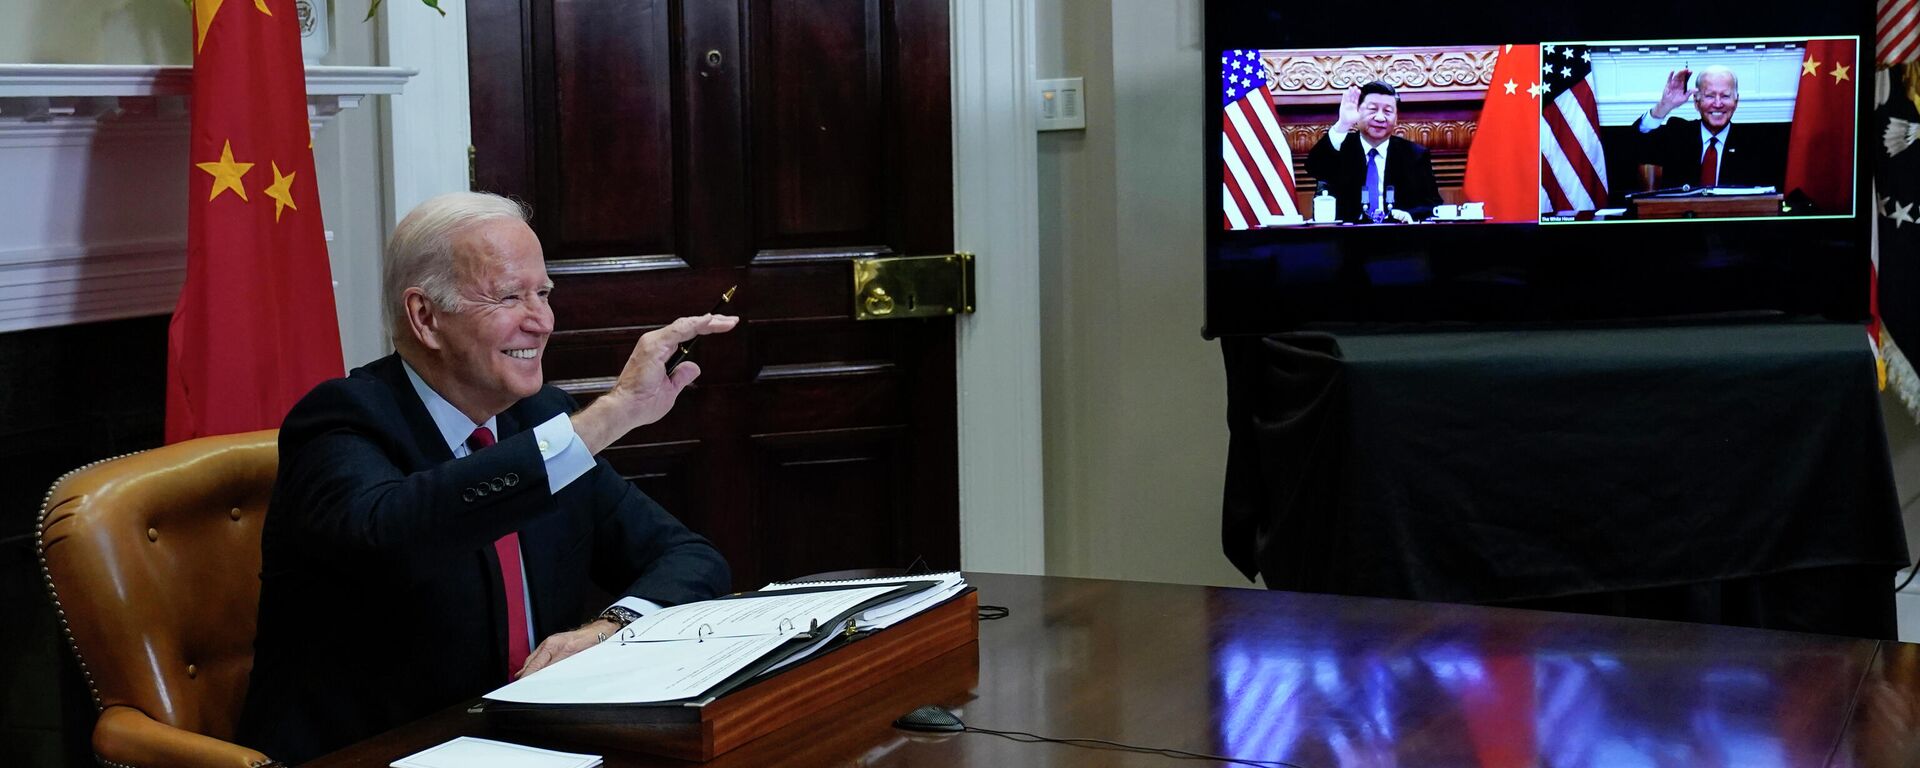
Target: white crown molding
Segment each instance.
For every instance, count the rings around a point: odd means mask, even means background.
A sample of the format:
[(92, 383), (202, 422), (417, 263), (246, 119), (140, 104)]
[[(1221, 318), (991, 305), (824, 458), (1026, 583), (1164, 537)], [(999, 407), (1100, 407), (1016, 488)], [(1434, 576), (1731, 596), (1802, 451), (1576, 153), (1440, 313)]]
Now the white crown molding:
[[(0, 228), (0, 332), (169, 313), (174, 307), (185, 271), (189, 111), (192, 77), (191, 67), (163, 66), (0, 64), (0, 179), (0, 210), (7, 210), (12, 226)], [(310, 128), (315, 131), (340, 111), (358, 106), (366, 96), (398, 94), (417, 70), (395, 67), (310, 67), (306, 68)]]
[[(185, 103), (192, 90), (192, 67), (179, 66), (32, 64), (0, 64), (0, 135), (53, 122), (121, 120), (131, 118), (150, 118), (165, 121), (186, 119)], [(310, 128), (316, 132), (328, 119), (345, 109), (356, 108), (367, 95), (398, 95), (418, 70), (394, 67), (307, 66), (306, 71)]]
[[(0, 64), (0, 98), (13, 97), (154, 96), (191, 95), (192, 66), (58, 64)], [(305, 66), (308, 95), (392, 95), (400, 93), (408, 79), (418, 74), (418, 70), (394, 67), (322, 66)]]

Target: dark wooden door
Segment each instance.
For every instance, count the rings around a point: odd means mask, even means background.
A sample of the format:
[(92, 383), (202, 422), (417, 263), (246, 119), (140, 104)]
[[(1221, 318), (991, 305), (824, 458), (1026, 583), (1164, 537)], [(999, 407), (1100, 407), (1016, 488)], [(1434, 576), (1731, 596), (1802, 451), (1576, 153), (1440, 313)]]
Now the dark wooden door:
[(737, 588), (832, 569), (886, 566), (958, 567), (953, 320), (853, 321), (851, 259), (861, 256), (952, 252), (952, 198), (947, 0), (471, 0), (468, 18), (475, 186), (530, 202), (554, 282), (557, 327), (544, 365), (547, 378), (586, 402), (603, 391), (639, 335), (679, 316), (706, 312), (728, 286), (740, 285), (735, 307), (746, 323), (729, 335), (702, 340), (695, 356), (703, 375), (664, 421), (629, 435), (605, 454), (612, 464), (722, 550), (733, 566)]

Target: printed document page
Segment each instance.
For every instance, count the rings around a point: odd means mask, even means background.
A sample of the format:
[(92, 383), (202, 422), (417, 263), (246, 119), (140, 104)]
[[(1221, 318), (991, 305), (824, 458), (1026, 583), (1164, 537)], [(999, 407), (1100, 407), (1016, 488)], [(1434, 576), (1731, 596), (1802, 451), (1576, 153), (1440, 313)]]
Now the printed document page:
[(827, 635), (839, 628), (827, 626), (837, 616), (870, 599), (894, 589), (896, 585), (706, 601), (671, 607), (644, 617), (605, 641), (486, 695), (494, 701), (535, 704), (621, 704), (667, 702), (696, 697), (723, 682), (792, 639), (816, 627)]
[(895, 587), (918, 582), (937, 583), (934, 587), (865, 610), (856, 620), (856, 627), (862, 631), (883, 629), (920, 613), (950, 598), (964, 590), (968, 585), (958, 571), (918, 576), (866, 579), (836, 582), (807, 582), (770, 584), (763, 588), (763, 592), (799, 589), (828, 585), (866, 585)]
[(392, 768), (594, 768), (602, 764), (602, 758), (596, 755), (570, 753), (541, 749), (505, 742), (463, 736), (391, 763)]

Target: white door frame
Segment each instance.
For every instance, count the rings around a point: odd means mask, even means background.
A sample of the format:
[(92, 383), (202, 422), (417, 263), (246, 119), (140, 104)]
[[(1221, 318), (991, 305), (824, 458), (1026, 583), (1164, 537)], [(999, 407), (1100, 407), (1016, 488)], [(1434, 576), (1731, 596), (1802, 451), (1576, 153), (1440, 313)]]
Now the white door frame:
[(976, 254), (977, 314), (958, 320), (957, 394), (961, 545), (962, 566), (968, 569), (1037, 575), (1045, 571), (1041, 403), (1041, 352), (1037, 193), (1037, 142), (1031, 93), (1034, 74), (1034, 10), (1032, 0), (951, 0), (955, 248)]

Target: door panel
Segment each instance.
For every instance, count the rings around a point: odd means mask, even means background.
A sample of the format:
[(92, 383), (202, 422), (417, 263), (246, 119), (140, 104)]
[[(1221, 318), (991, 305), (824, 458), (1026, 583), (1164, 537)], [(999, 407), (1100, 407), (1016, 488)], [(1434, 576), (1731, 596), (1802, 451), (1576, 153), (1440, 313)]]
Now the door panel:
[(666, 3), (623, 0), (555, 0), (552, 7), (554, 94), (556, 106), (558, 197), (549, 226), (548, 248), (559, 248), (571, 255), (606, 250), (615, 253), (670, 253), (674, 251), (674, 163), (672, 115), (673, 89), (651, 86), (672, 81), (670, 25)]
[(879, 140), (888, 126), (881, 105), (881, 41), (878, 35), (878, 1), (799, 0), (769, 3), (756, 9), (750, 101), (757, 106), (751, 155), (759, 206), (757, 246), (763, 249), (843, 242), (879, 242), (878, 180), (885, 145)]
[(852, 320), (851, 258), (871, 255), (950, 252), (953, 237), (946, 0), (781, 0), (775, 1), (473, 0), (468, 9), (477, 184), (530, 202), (554, 280), (557, 330), (544, 360), (547, 378), (587, 403), (607, 387), (639, 335), (678, 316), (705, 312), (727, 286), (741, 286), (733, 306), (747, 321), (734, 333), (701, 341), (695, 356), (703, 375), (667, 418), (624, 437), (605, 454), (613, 465), (723, 550), (741, 588), (818, 571), (924, 562), (937, 568), (958, 567), (952, 319), (858, 323)]
[[(886, 501), (898, 495), (891, 481), (902, 475), (901, 428), (879, 427), (762, 436), (754, 441), (763, 484), (756, 522), (761, 559), (771, 572), (803, 574), (837, 570), (876, 551), (896, 551), (902, 548), (898, 516), (877, 513), (892, 505)], [(863, 489), (865, 502), (847, 503), (845, 496), (848, 488)]]

